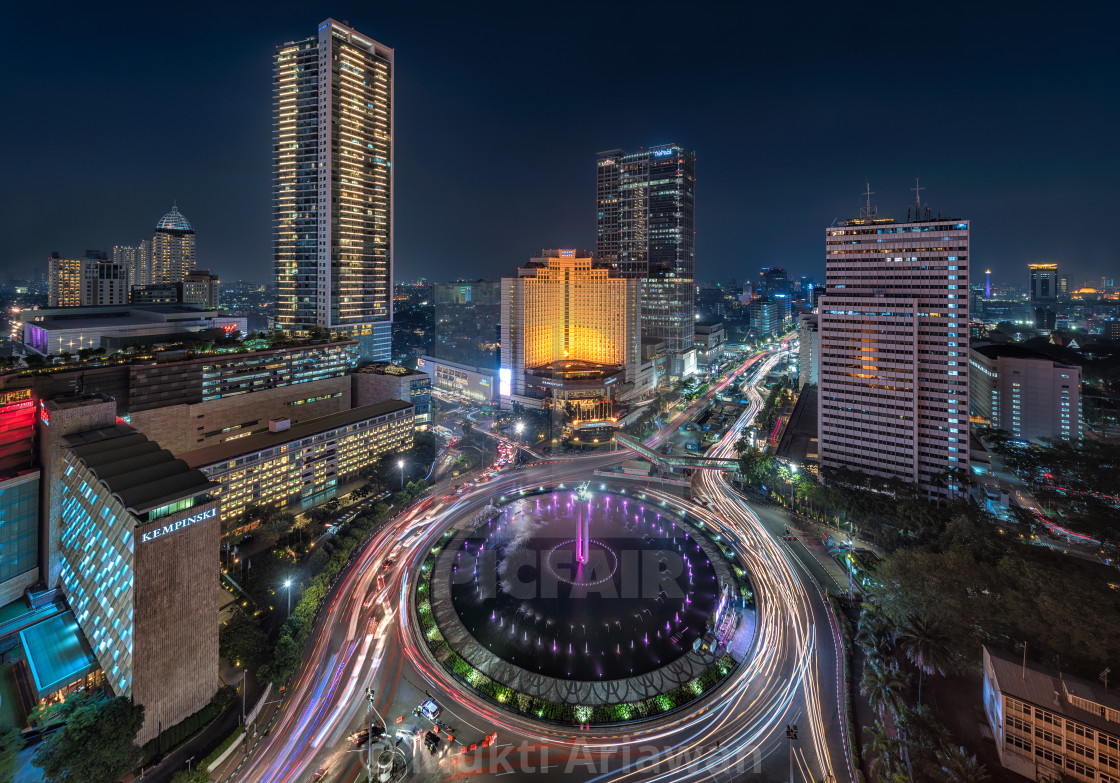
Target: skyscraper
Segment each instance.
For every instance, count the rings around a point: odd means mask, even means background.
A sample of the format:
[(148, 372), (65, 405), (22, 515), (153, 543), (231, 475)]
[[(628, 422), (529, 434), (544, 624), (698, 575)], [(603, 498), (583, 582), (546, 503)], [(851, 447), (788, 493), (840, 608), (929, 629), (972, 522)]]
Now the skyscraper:
[(844, 468), (916, 483), (933, 495), (961, 491), (949, 480), (947, 489), (939, 476), (949, 468), (969, 468), (969, 310), (968, 285), (969, 221), (933, 218), (896, 223), (891, 217), (878, 218), (870, 207), (864, 216), (826, 229), (826, 291), (819, 301), (819, 455), (823, 468)]
[(144, 239), (136, 246), (113, 246), (112, 260), (117, 263), (125, 264), (128, 269), (128, 284), (130, 289), (134, 286), (143, 286), (151, 284), (151, 250), (152, 244), (150, 240)]
[(388, 361), (391, 353), (392, 288), (393, 92), (393, 50), (329, 18), (320, 25), (316, 36), (285, 44), (277, 49), (274, 65), (274, 259), (278, 293), (277, 322), (282, 329), (297, 330), (319, 327), (360, 340), (363, 358)]
[(100, 252), (88, 251), (86, 257), (78, 259), (63, 259), (54, 253), (48, 262), (49, 293), (48, 297), (49, 307), (69, 307), (128, 304), (128, 268), (126, 264), (108, 260)]
[(1055, 300), (1057, 296), (1058, 274), (1058, 265), (1053, 263), (1028, 264), (1030, 275), (1030, 297), (1032, 302), (1049, 301)]
[(174, 204), (172, 209), (157, 222), (152, 243), (151, 284), (174, 284), (182, 281), (188, 273), (194, 270), (196, 262), (196, 243), (195, 230)]
[(597, 255), (599, 262), (616, 269), (622, 277), (642, 279), (641, 331), (644, 342), (663, 342), (666, 350), (673, 358), (671, 371), (674, 376), (688, 375), (695, 370), (694, 333), (695, 195), (695, 153), (670, 143), (626, 155), (617, 150), (598, 154), (597, 164)]

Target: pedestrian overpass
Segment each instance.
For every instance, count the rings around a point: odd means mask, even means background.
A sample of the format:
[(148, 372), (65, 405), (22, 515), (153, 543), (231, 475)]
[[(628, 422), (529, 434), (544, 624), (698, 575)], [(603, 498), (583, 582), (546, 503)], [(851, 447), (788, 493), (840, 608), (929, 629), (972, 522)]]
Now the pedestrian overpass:
[(667, 469), (703, 469), (738, 470), (738, 461), (734, 459), (662, 454), (631, 437), (620, 433), (615, 433), (616, 442), (648, 460), (654, 464)]

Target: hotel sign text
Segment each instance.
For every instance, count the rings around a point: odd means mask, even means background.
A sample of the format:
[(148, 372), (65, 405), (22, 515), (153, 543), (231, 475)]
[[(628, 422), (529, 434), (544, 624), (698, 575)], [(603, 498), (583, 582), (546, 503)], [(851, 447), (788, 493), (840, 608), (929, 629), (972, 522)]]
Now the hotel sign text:
[(147, 542), (173, 533), (207, 519), (213, 518), (217, 515), (218, 509), (212, 508), (204, 512), (172, 522), (141, 534), (141, 542)]

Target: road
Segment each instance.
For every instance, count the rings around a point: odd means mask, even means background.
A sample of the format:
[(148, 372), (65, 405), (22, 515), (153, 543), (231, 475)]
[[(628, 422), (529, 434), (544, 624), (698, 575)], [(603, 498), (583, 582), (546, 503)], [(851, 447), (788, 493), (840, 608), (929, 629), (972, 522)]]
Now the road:
[[(715, 471), (697, 471), (693, 492), (705, 507), (655, 489), (642, 489), (643, 499), (680, 507), (719, 531), (748, 565), (758, 604), (758, 625), (753, 653), (708, 700), (662, 719), (614, 729), (538, 724), (501, 711), (457, 686), (413, 639), (414, 618), (408, 608), (407, 590), (429, 546), (452, 521), (477, 513), (494, 498), (546, 483), (576, 483), (595, 476), (593, 471), (622, 461), (629, 453), (615, 452), (562, 461), (539, 462), (499, 476), (457, 498), (426, 499), (381, 529), (344, 575), (320, 615), (303, 668), (285, 693), (274, 719), (220, 773), (220, 781), (308, 781), (320, 769), (329, 783), (363, 779), (366, 756), (346, 736), (369, 720), (366, 686), (373, 688), (374, 723), (385, 722), (409, 768), (404, 780), (498, 779), (508, 781), (539, 779), (542, 772), (588, 781), (732, 781), (754, 771), (784, 780), (793, 761), (796, 780), (852, 780), (842, 702), (843, 686), (837, 632), (823, 595), (801, 563)], [(434, 757), (425, 752), (410, 726), (424, 732), (432, 725), (411, 710), (430, 693), (445, 710), (441, 718), (455, 735), (452, 752)], [(711, 456), (731, 456), (739, 432), (761, 408), (761, 398), (751, 385), (749, 409), (709, 452)], [(778, 355), (773, 351), (751, 357), (737, 371), (763, 378)], [(706, 398), (679, 412), (648, 444), (654, 447), (686, 421)], [(493, 747), (461, 752), (495, 730), (499, 738)], [(796, 742), (787, 741), (786, 726), (797, 723), (800, 729)], [(733, 376), (709, 391), (709, 396), (738, 380)], [(380, 566), (388, 557), (394, 561), (389, 569)]]

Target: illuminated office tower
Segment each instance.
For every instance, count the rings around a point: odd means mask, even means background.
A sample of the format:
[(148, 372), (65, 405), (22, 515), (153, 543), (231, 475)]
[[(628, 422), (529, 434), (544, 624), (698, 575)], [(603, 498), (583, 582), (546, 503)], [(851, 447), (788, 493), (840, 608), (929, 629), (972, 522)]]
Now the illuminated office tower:
[(195, 230), (174, 204), (172, 209), (157, 222), (152, 243), (151, 274), (150, 284), (177, 284), (196, 268), (196, 241)]
[(48, 260), (48, 307), (75, 307), (82, 305), (83, 280), (83, 259), (76, 258), (68, 259), (63, 259), (56, 252)]
[(274, 260), (278, 294), (277, 323), (283, 329), (302, 331), (316, 326), (359, 341), (363, 358), (388, 361), (391, 353), (392, 288), (393, 92), (393, 50), (329, 18), (320, 25), (316, 36), (278, 46), (274, 64)]
[(674, 145), (661, 145), (635, 153), (623, 154), (617, 150), (599, 154), (597, 181), (597, 255), (600, 262), (616, 270), (622, 277), (642, 279), (641, 329), (643, 342), (663, 343), (665, 352), (672, 357), (671, 373), (677, 377), (695, 372), (694, 331), (694, 243), (695, 153)]
[(1032, 302), (1051, 301), (1057, 299), (1058, 285), (1058, 265), (1053, 263), (1028, 264), (1030, 275), (1030, 297)]
[(822, 468), (844, 468), (918, 484), (930, 494), (958, 494), (964, 488), (940, 478), (949, 469), (969, 469), (969, 221), (934, 218), (899, 223), (888, 217), (879, 219), (870, 207), (863, 216), (826, 229), (826, 292), (819, 300), (819, 453)]
[(113, 246), (112, 260), (116, 263), (125, 264), (128, 269), (128, 280), (129, 290), (133, 286), (143, 286), (151, 284), (151, 241), (144, 239), (136, 246)]
[(128, 264), (107, 260), (99, 251), (87, 251), (86, 257), (78, 259), (64, 259), (55, 254), (49, 259), (49, 307), (61, 307), (119, 305), (128, 303)]

